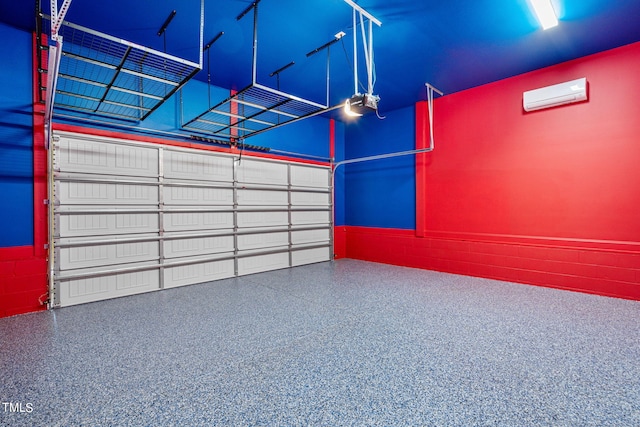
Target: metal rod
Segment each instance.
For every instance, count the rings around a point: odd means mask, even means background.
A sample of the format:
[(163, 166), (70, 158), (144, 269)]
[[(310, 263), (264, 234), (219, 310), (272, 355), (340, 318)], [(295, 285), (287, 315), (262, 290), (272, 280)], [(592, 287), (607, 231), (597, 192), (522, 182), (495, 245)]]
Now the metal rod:
[(258, 251), (248, 250), (241, 253), (223, 256), (211, 257), (206, 257), (194, 259), (138, 266), (119, 269), (114, 269), (71, 274), (55, 277), (55, 281), (65, 281), (105, 276), (108, 275), (123, 274), (158, 269), (163, 267), (168, 268), (211, 262), (220, 261), (257, 256), (285, 253), (291, 251), (295, 251), (324, 248), (331, 246), (328, 244), (318, 244), (314, 245), (309, 245), (290, 247), (284, 247), (280, 249), (273, 249), (266, 251)]
[(51, 32), (52, 40), (57, 40), (59, 30), (62, 24), (70, 6), (72, 0), (64, 0), (64, 1), (58, 12), (57, 4), (57, 0), (52, 0), (51, 4), (55, 6), (55, 12), (53, 7), (52, 10), (52, 14), (56, 13), (55, 14), (55, 22), (52, 21), (52, 27)]
[[(124, 67), (121, 71), (125, 73), (146, 79), (151, 80), (171, 86), (179, 87), (179, 83), (169, 80), (153, 76), (153, 75), (146, 74), (128, 69)], [(196, 68), (194, 71), (197, 72), (200, 70)], [(191, 75), (195, 74), (192, 71)], [(187, 79), (188, 80), (189, 76)]]
[(311, 51), (306, 54), (306, 57), (310, 57), (323, 50), (338, 42), (341, 39), (336, 37), (336, 38)]
[(215, 111), (219, 107), (230, 101), (252, 88), (252, 85), (249, 85), (241, 90), (235, 94), (231, 95), (213, 107), (204, 112), (200, 114), (183, 125), (184, 128), (195, 122), (199, 120), (207, 114)]
[(168, 26), (171, 22), (177, 13), (176, 10), (172, 10), (162, 25), (157, 33), (158, 37), (164, 34)]
[[(326, 73), (326, 105), (329, 105), (330, 101), (330, 46), (328, 46), (327, 48), (327, 52)], [(336, 41), (338, 40), (337, 38)]]
[(385, 159), (389, 158), (409, 155), (429, 152), (433, 150), (433, 147), (428, 148), (405, 151), (364, 157), (346, 160), (335, 163), (334, 172), (338, 167), (346, 164), (350, 164), (368, 161)]
[(253, 52), (252, 75), (252, 81), (254, 85), (257, 80), (257, 56), (258, 34), (258, 0), (253, 3), (254, 18), (253, 25)]
[[(250, 102), (238, 99), (235, 99), (234, 102), (264, 111), (265, 112), (270, 111), (268, 110), (272, 107), (268, 107), (261, 105), (255, 104)], [(287, 116), (293, 118), (295, 118), (300, 117), (299, 116), (281, 111), (278, 111), (277, 114)], [(275, 123), (265, 122), (263, 123), (267, 124), (271, 125), (275, 125)]]
[[(285, 122), (276, 125), (265, 129), (259, 130), (245, 136), (245, 138), (248, 138), (276, 128), (290, 124), (312, 117), (328, 112), (341, 108), (343, 108), (343, 103), (337, 105), (307, 114)], [(277, 150), (270, 150), (275, 152)]]
[(358, 88), (358, 70), (357, 47), (357, 26), (356, 9), (354, 6), (353, 13), (353, 55), (354, 55), (353, 59), (354, 83), (354, 95), (359, 93)]
[(353, 9), (358, 11), (365, 16), (375, 23), (377, 24), (375, 25), (381, 26), (382, 25), (381, 21), (380, 21), (371, 14), (364, 9), (353, 1), (351, 0), (344, 0), (346, 3), (350, 5)]
[[(55, 108), (60, 109), (69, 110), (74, 112), (83, 111), (93, 115), (97, 115), (114, 118), (121, 120), (132, 122), (138, 122), (138, 119), (127, 115), (110, 112), (102, 111), (97, 112), (93, 112), (93, 109), (75, 106), (76, 105), (57, 103)], [(65, 117), (65, 115), (58, 114), (57, 112), (56, 117)], [(113, 123), (107, 123), (109, 124), (103, 122), (104, 125), (110, 126)], [(83, 121), (85, 119), (77, 117), (79, 121)], [(79, 96), (78, 94), (73, 96)]]
[[(230, 213), (234, 212), (243, 213), (285, 212), (287, 211), (287, 207), (273, 207), (257, 209), (234, 208), (218, 209), (204, 209), (200, 208), (184, 209), (173, 209), (169, 206), (165, 206), (166, 209), (162, 212), (166, 214), (173, 213)], [(89, 210), (57, 211), (57, 214), (64, 215), (103, 215), (107, 214), (111, 215), (124, 214), (156, 214), (162, 211), (160, 209), (105, 209), (101, 210)], [(327, 211), (329, 208), (317, 207), (293, 208), (292, 212), (320, 212)]]
[(374, 61), (373, 42), (373, 29), (372, 22), (370, 19), (369, 24), (369, 53), (368, 57), (369, 61), (368, 66), (368, 76), (369, 92), (367, 93), (373, 94), (374, 89), (373, 74), (373, 70), (375, 65)]
[(429, 83), (425, 83), (425, 86), (430, 89), (442, 96), (444, 95), (444, 93), (436, 88), (430, 84)]
[(119, 64), (116, 68), (115, 72), (113, 75), (111, 81), (107, 85), (102, 96), (97, 105), (94, 111), (98, 111), (98, 110), (107, 97), (110, 90), (113, 86), (120, 73), (124, 66), (131, 52), (132, 48), (128, 47), (125, 52)]
[(203, 52), (204, 32), (204, 27), (205, 21), (204, 23), (205, 9), (204, 0), (201, 0), (200, 9), (200, 20), (199, 43), (199, 69), (202, 70), (203, 66)]
[(434, 132), (433, 119), (434, 121), (433, 114), (433, 107), (434, 98), (433, 93), (436, 92), (443, 96), (443, 93), (428, 83), (426, 83), (427, 91), (427, 96), (429, 120), (430, 147), (432, 150), (434, 147)]
[(291, 94), (276, 90), (272, 88), (267, 87), (260, 84), (256, 84), (252, 86), (280, 96), (285, 97), (307, 104), (307, 105), (319, 108), (327, 108), (328, 106), (304, 99)]
[[(89, 177), (80, 177), (56, 174), (56, 180), (60, 182), (70, 182), (94, 184), (117, 184), (150, 186), (152, 187), (161, 185), (160, 181), (142, 181), (132, 180), (104, 179)], [(228, 185), (218, 184), (210, 184), (193, 182), (179, 181), (167, 181), (166, 177), (162, 184), (166, 187), (204, 188), (211, 189), (229, 189)], [(273, 191), (285, 191), (289, 188), (285, 186), (274, 186), (245, 184), (239, 189), (244, 190)], [(328, 193), (328, 190), (310, 187), (291, 187), (288, 191), (306, 193), (316, 193), (323, 194)]]
[[(200, 71), (200, 68), (195, 68), (181, 83), (176, 85), (173, 89), (168, 92), (164, 98), (163, 101), (158, 103), (147, 112), (140, 120), (143, 121), (152, 113), (157, 109), (176, 92), (182, 87), (194, 76)], [(151, 76), (147, 76), (148, 79)]]
[(163, 99), (162, 97), (142, 92), (127, 89), (116, 86), (112, 86), (111, 88), (112, 90), (125, 93), (141, 97), (145, 97), (151, 99), (162, 101)]
[(57, 73), (58, 75), (61, 60), (63, 45), (63, 38), (59, 36), (56, 42), (57, 46), (50, 44), (49, 53), (45, 107), (45, 115), (44, 119), (45, 125), (45, 147), (48, 151), (50, 145), (51, 135), (51, 128), (56, 91), (58, 79)]
[(365, 63), (367, 78), (367, 88), (366, 90), (368, 94), (372, 94), (371, 84), (372, 82), (370, 77), (371, 73), (372, 67), (369, 54), (368, 42), (366, 32), (364, 25), (364, 20), (362, 14), (360, 14), (360, 25)]
[(232, 231), (227, 231), (215, 233), (182, 234), (178, 235), (159, 235), (144, 237), (131, 238), (114, 240), (109, 239), (85, 241), (59, 242), (60, 238), (55, 238), (56, 242), (55, 247), (61, 249), (68, 248), (105, 245), (138, 243), (149, 242), (156, 242), (202, 238), (208, 238), (268, 234), (282, 233), (291, 231), (292, 232), (330, 230), (330, 226), (326, 226), (302, 227), (288, 226), (280, 228), (264, 229), (252, 229)]
[(221, 38), (224, 33), (223, 31), (220, 31), (215, 37), (208, 42), (204, 48), (205, 51), (209, 49), (215, 42)]
[(280, 68), (272, 72), (269, 76), (272, 77), (279, 74), (285, 70), (289, 68), (295, 64), (295, 61), (291, 61), (291, 62)]
[[(272, 112), (276, 114), (281, 113), (276, 109), (292, 101), (292, 99), (285, 99), (269, 107), (264, 111), (259, 111), (251, 115), (246, 117), (242, 117), (241, 119), (234, 123), (228, 126), (228, 128), (236, 128), (241, 129), (247, 131), (252, 131), (253, 129), (238, 127), (238, 125), (246, 121), (250, 121), (256, 117), (267, 112)], [(224, 128), (219, 131), (227, 130)], [(269, 127), (265, 129), (270, 129)]]
[(51, 32), (50, 36), (56, 35), (57, 37), (57, 32), (54, 32), (54, 28), (57, 23), (58, 17), (58, 4), (57, 0), (50, 0), (51, 23)]
[[(89, 63), (90, 64), (99, 66), (113, 70), (115, 70), (117, 67), (113, 65), (98, 61), (85, 57), (80, 55), (67, 52), (63, 52), (63, 56), (78, 60)], [(50, 53), (49, 53), (51, 56), (51, 50), (52, 46), (50, 46)]]
[(270, 151), (272, 153), (276, 153), (289, 156), (293, 156), (305, 158), (310, 159), (314, 159), (319, 160), (325, 162), (330, 162), (331, 159), (327, 157), (322, 156), (318, 156), (312, 155), (281, 150), (271, 148)]
[(242, 12), (238, 15), (236, 19), (239, 20), (243, 18), (252, 8), (256, 7), (260, 0), (257, 0), (252, 3)]

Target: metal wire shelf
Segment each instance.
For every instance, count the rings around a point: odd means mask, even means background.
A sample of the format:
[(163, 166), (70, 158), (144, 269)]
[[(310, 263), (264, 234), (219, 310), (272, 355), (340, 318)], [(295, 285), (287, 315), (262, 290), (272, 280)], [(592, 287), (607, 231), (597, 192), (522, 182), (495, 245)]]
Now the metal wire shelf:
[(307, 100), (255, 83), (224, 100), (183, 125), (183, 128), (226, 138), (243, 138), (264, 130), (323, 111), (328, 106)]
[[(253, 10), (253, 30), (252, 83), (243, 89), (225, 99), (192, 119), (182, 124), (182, 128), (191, 131), (223, 138), (234, 139), (242, 139), (291, 122), (299, 120), (328, 111), (328, 80), (329, 72), (327, 64), (327, 104), (322, 104), (301, 98), (261, 84), (257, 82), (257, 73), (258, 5), (261, 0), (255, 0), (237, 17), (238, 21)], [(278, 74), (293, 64), (293, 62), (270, 74)], [(207, 47), (216, 40), (216, 38)]]
[[(142, 121), (160, 106), (197, 73), (202, 68), (200, 64), (183, 59), (70, 23), (63, 23), (58, 32), (64, 41), (58, 76), (54, 108), (69, 110), (120, 119), (136, 121)], [(45, 17), (43, 28), (46, 35), (50, 30), (51, 22), (49, 17)]]

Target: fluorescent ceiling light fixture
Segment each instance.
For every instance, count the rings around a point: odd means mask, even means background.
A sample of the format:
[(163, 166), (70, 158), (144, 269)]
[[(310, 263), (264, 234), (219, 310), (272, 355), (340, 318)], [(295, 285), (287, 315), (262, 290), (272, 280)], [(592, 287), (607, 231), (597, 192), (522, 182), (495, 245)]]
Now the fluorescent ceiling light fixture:
[(544, 30), (554, 27), (558, 25), (558, 20), (556, 14), (552, 5), (551, 0), (529, 0), (534, 10), (538, 20)]

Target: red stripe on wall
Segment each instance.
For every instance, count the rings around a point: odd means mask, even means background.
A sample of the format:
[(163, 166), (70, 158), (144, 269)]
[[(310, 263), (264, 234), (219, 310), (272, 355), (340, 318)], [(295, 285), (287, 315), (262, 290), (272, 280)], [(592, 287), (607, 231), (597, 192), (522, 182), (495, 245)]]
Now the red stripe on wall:
[(0, 318), (20, 314), (41, 310), (47, 308), (39, 302), (39, 298), (46, 299), (47, 289), (46, 258), (34, 256), (34, 246), (21, 246), (19, 247), (0, 248)]
[(346, 257), (376, 262), (514, 282), (635, 300), (640, 300), (640, 251), (618, 251), (595, 248), (577, 247), (566, 248), (558, 247), (553, 243), (546, 245), (528, 245), (520, 242), (504, 243), (440, 238), (427, 235), (423, 238), (416, 238), (412, 230), (397, 230), (347, 226), (340, 228), (346, 239)]
[(335, 119), (330, 119), (329, 122), (329, 155), (330, 159), (335, 160)]
[(334, 235), (334, 259), (338, 259), (345, 258), (347, 253), (347, 226), (336, 226), (333, 231)]
[[(425, 205), (426, 181), (426, 168), (428, 165), (428, 157), (431, 153), (421, 153), (416, 155), (415, 161), (416, 213), (416, 228), (415, 235), (418, 237), (424, 237), (425, 233), (426, 223), (425, 212), (423, 208)], [(426, 101), (422, 101), (415, 104), (415, 150), (426, 148), (430, 145), (429, 136), (428, 105)]]

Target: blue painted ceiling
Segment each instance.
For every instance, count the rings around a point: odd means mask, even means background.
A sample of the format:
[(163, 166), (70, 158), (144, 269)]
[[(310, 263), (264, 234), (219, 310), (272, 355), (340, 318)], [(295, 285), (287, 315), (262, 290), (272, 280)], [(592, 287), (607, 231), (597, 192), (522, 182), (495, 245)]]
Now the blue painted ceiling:
[[(424, 83), (429, 82), (446, 93), (451, 93), (640, 40), (640, 0), (554, 0), (560, 23), (558, 27), (544, 31), (538, 25), (526, 0), (426, 1), (404, 0), (359, 0), (358, 4), (382, 21), (382, 27), (374, 26), (375, 93), (380, 95), (380, 112), (408, 106), (425, 97)], [(330, 104), (337, 104), (353, 94), (353, 41), (351, 7), (341, 0), (261, 0), (258, 5), (258, 82), (308, 99), (325, 102), (327, 50), (308, 58), (305, 54), (331, 40), (341, 30), (348, 34), (330, 48)], [(198, 62), (200, 0), (155, 0), (73, 0), (66, 20), (149, 47)], [(243, 89), (251, 80), (253, 14), (249, 13), (239, 21), (235, 18), (253, 2), (248, 0), (205, 0), (204, 44), (221, 31), (225, 33), (204, 56), (204, 69), (195, 78), (225, 88)], [(0, 0), (0, 21), (18, 28), (34, 30), (34, 1)], [(164, 37), (157, 36), (157, 32), (172, 10), (177, 12)], [(268, 74), (294, 60), (296, 64), (282, 73), (279, 81)], [(359, 54), (360, 79), (365, 85), (364, 58)], [(49, 13), (49, 2), (42, 1), (43, 13)]]

